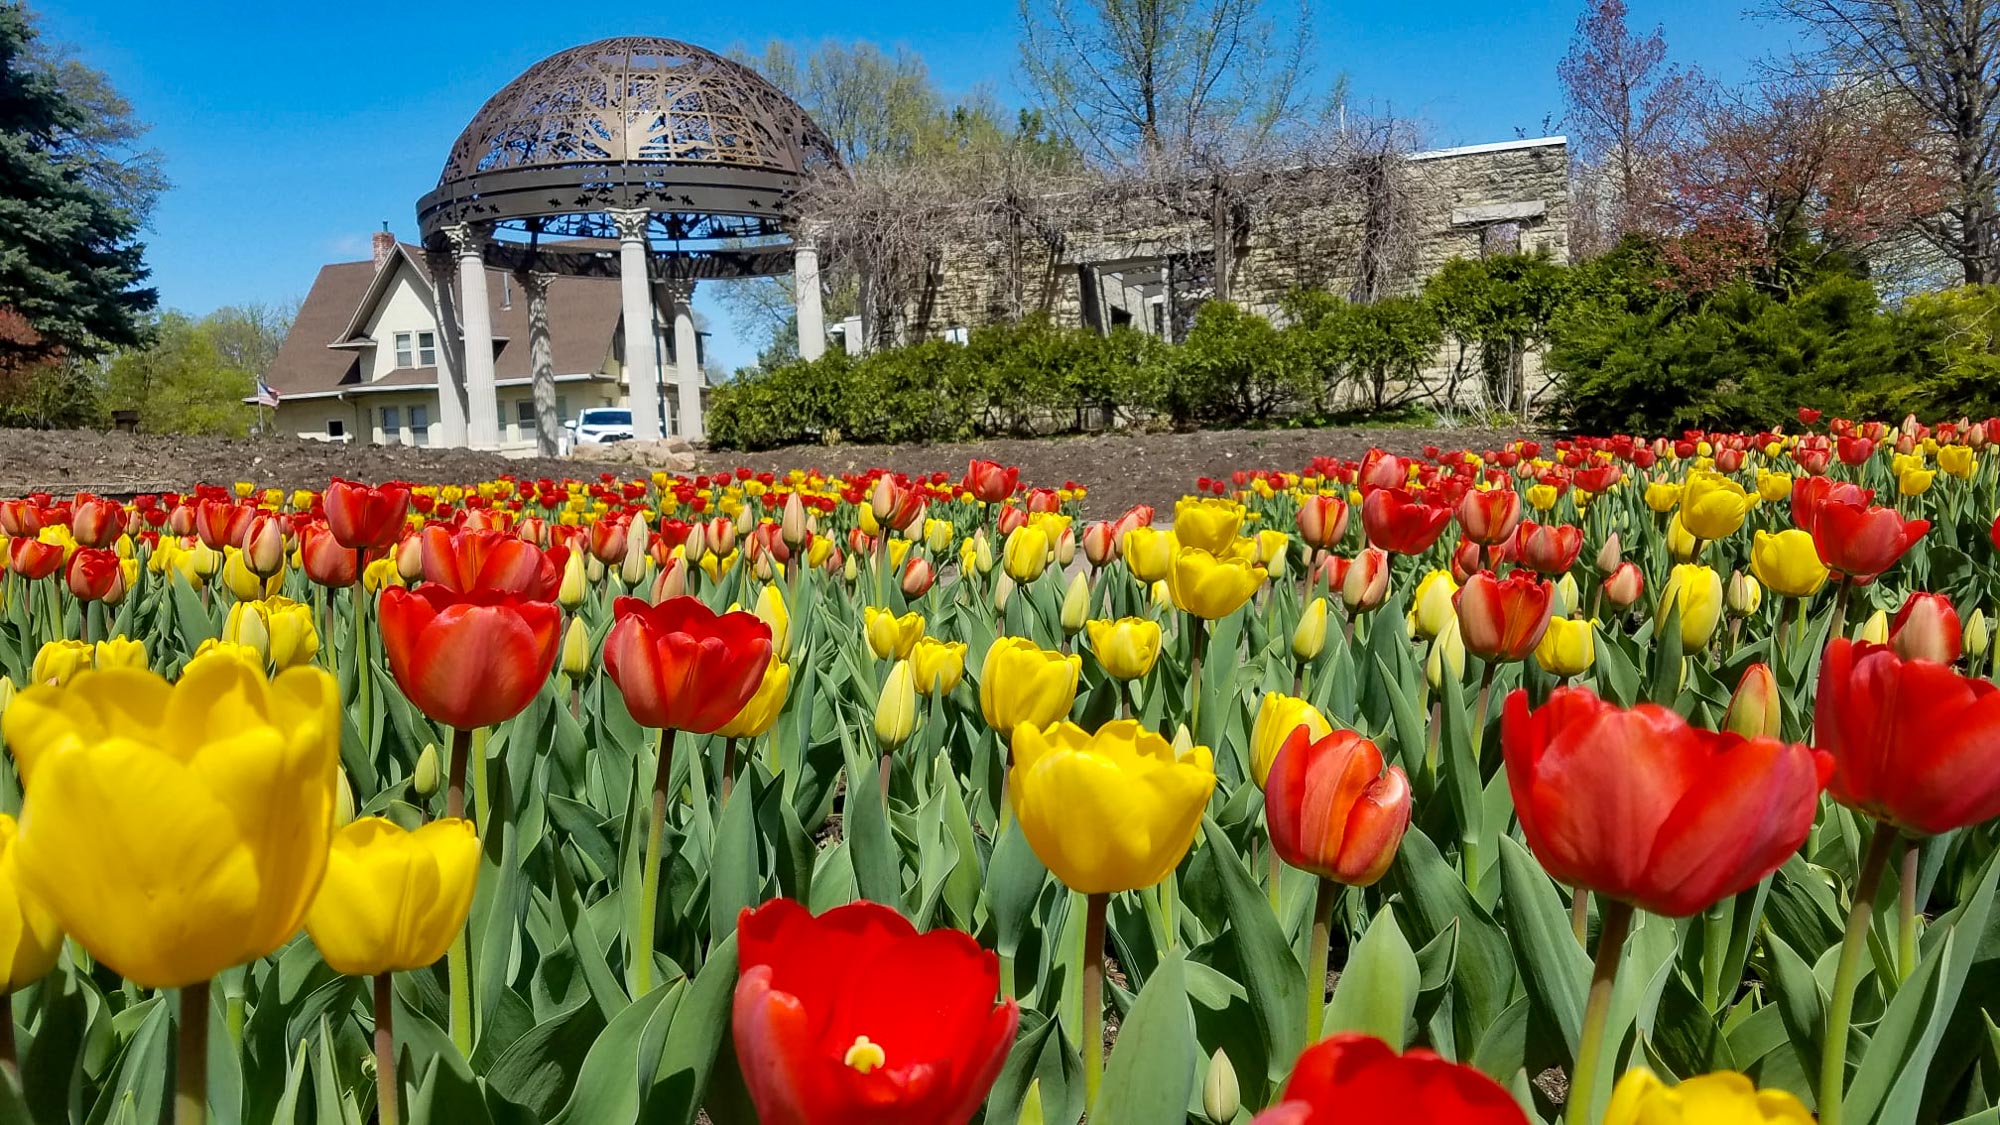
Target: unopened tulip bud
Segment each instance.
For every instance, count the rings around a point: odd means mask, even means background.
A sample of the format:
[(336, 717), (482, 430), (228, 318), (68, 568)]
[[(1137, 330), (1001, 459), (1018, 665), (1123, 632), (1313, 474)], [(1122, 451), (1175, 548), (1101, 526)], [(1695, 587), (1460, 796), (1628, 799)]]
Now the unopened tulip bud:
[(750, 506), (746, 505), (738, 509), (732, 522), (733, 530), (738, 537), (748, 536), (754, 529), (757, 522), (755, 513)]
[(576, 551), (570, 551), (565, 561), (557, 599), (564, 608), (574, 610), (582, 603), (587, 589), (583, 553)]
[(787, 497), (782, 509), (780, 524), (780, 538), (795, 552), (805, 543), (808, 530), (808, 520), (803, 500), (799, 493), (793, 491)]
[(1741, 617), (1750, 616), (1761, 606), (1762, 588), (1755, 578), (1741, 571), (1734, 571), (1725, 590), (1725, 602), (1731, 615)]
[(1745, 669), (1724, 716), (1723, 729), (1748, 738), (1782, 738), (1782, 713), (1778, 685), (1770, 665), (1758, 662)]
[(439, 787), (440, 779), (439, 753), (434, 743), (426, 743), (420, 754), (414, 769), (411, 781), (412, 790), (418, 797), (427, 798), (435, 794)]
[(1963, 641), (1963, 631), (1956, 611), (1949, 599), (1941, 595), (1917, 591), (1910, 595), (1890, 625), (1890, 642), (1902, 658), (1928, 660), (1946, 664), (1954, 663), (1960, 654)]
[(1382, 604), (1388, 594), (1389, 561), (1387, 552), (1379, 548), (1369, 547), (1361, 551), (1350, 564), (1343, 579), (1341, 590), (1343, 603), (1351, 614), (1371, 612)]
[(1054, 564), (1060, 568), (1067, 568), (1074, 559), (1076, 552), (1076, 542), (1073, 530), (1065, 527), (1053, 542)]
[(906, 598), (914, 599), (921, 597), (930, 590), (935, 579), (935, 569), (928, 559), (919, 556), (910, 558), (903, 569), (900, 581), (900, 586)]
[(397, 571), (405, 583), (415, 582), (423, 577), (423, 555), (421, 541), (418, 536), (411, 534), (404, 537), (395, 547), (395, 559)]
[(1977, 659), (1985, 655), (1989, 646), (1989, 627), (1983, 609), (1975, 608), (1965, 621), (1962, 633), (1962, 648), (1967, 657)]
[(1622, 553), (1622, 545), (1618, 533), (1612, 532), (1607, 537), (1595, 558), (1594, 565), (1600, 574), (1609, 575), (1618, 569), (1623, 560)]
[(650, 591), (650, 601), (657, 604), (685, 594), (687, 589), (687, 568), (684, 560), (677, 558), (670, 558), (667, 565), (659, 570), (652, 583)]
[(283, 528), (277, 518), (270, 516), (259, 516), (250, 524), (243, 541), (244, 563), (249, 570), (261, 578), (269, 578), (283, 568), (286, 555)]
[(855, 556), (847, 554), (842, 565), (842, 576), (847, 583), (852, 584), (858, 580), (859, 568)]
[(256, 602), (237, 602), (230, 607), (226, 617), (221, 636), (222, 640), (252, 648), (268, 661), (271, 645), (271, 641), (267, 618), (262, 606)]
[(1153, 582), (1150, 588), (1150, 597), (1151, 607), (1158, 612), (1175, 609), (1170, 588), (1164, 579)]
[(593, 555), (585, 561), (586, 582), (594, 585), (603, 582), (607, 571), (602, 561)]
[(10, 677), (0, 675), (0, 715), (3, 715), (11, 704), (16, 694), (16, 688)]
[(572, 680), (580, 679), (589, 669), (591, 655), (588, 629), (580, 616), (573, 616), (566, 631), (560, 657), (560, 670)]
[(1018, 1125), (1046, 1125), (1038, 1077), (1030, 1083), (1025, 1095), (1018, 1120)]
[(885, 523), (892, 515), (897, 505), (898, 493), (897, 487), (893, 479), (885, 475), (878, 478), (870, 496), (870, 510), (877, 523)]
[(1452, 600), (1459, 587), (1449, 570), (1438, 569), (1428, 572), (1419, 583), (1411, 606), (1409, 621), (1413, 633), (1426, 638), (1436, 637), (1455, 619), (1456, 610)]
[(1240, 1085), (1232, 1064), (1224, 1051), (1218, 1047), (1211, 1058), (1203, 1085), (1202, 1096), (1203, 1111), (1209, 1121), (1223, 1125), (1233, 1120), (1241, 1106)]
[(1107, 521), (1097, 521), (1086, 526), (1082, 538), (1082, 547), (1086, 558), (1092, 567), (1099, 569), (1117, 557), (1116, 537), (1113, 525)]
[(766, 551), (758, 551), (753, 564), (752, 572), (758, 580), (767, 583), (773, 580), (778, 574), (778, 566), (770, 552)]
[(996, 581), (994, 593), (994, 603), (996, 611), (1004, 611), (1006, 603), (1014, 593), (1016, 585), (1012, 578), (1003, 572)]
[(1877, 608), (1865, 622), (1860, 634), (1860, 640), (1875, 644), (1886, 644), (1889, 636), (1889, 620), (1885, 611)]
[(1636, 564), (1627, 561), (1622, 563), (1601, 583), (1605, 601), (1617, 609), (1626, 610), (1639, 601), (1644, 593), (1644, 576)]
[(1448, 677), (1451, 681), (1462, 681), (1464, 673), (1465, 652), (1458, 624), (1455, 618), (1435, 638), (1426, 659), (1426, 677), (1433, 691), (1441, 690)]
[(1560, 578), (1551, 583), (1551, 597), (1550, 612), (1552, 617), (1569, 617), (1580, 608), (1580, 594), (1573, 573), (1565, 571)]
[(709, 546), (708, 524), (698, 521), (692, 523), (683, 542), (683, 554), (690, 562), (698, 564), (707, 553)]
[(1082, 630), (1087, 619), (1090, 603), (1090, 589), (1085, 575), (1080, 571), (1073, 574), (1066, 588), (1060, 611), (1060, 624), (1066, 636), (1073, 636)]
[(1328, 619), (1328, 605), (1326, 597), (1316, 597), (1306, 606), (1292, 635), (1292, 650), (1295, 660), (1303, 663), (1316, 659), (1324, 649), (1327, 635)]
[(1194, 745), (1191, 733), (1187, 725), (1183, 723), (1177, 726), (1171, 745), (1176, 757), (1188, 754), (1192, 750)]
[(906, 742), (914, 730), (917, 709), (914, 674), (909, 660), (898, 660), (891, 669), (879, 696), (874, 718), (874, 732), (884, 753), (892, 752)]
[(775, 585), (765, 585), (759, 592), (754, 608), (754, 613), (771, 631), (773, 659), (782, 663), (790, 661), (791, 639), (789, 609), (779, 588)]
[(335, 786), (335, 828), (343, 828), (355, 819), (355, 807), (351, 783), (344, 768), (338, 768)]

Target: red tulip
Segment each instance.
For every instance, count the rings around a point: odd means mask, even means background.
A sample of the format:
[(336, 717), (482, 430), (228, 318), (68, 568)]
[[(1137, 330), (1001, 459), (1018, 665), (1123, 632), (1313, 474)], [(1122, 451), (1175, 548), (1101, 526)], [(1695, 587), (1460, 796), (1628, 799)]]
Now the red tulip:
[(1302, 499), (1296, 518), (1296, 523), (1302, 540), (1311, 546), (1323, 550), (1331, 549), (1345, 537), (1351, 511), (1345, 500), (1335, 496), (1313, 495)]
[(393, 546), (401, 536), (409, 507), (410, 493), (405, 486), (390, 484), (377, 488), (336, 479), (327, 488), (321, 501), (328, 527), (337, 543), (351, 550)]
[(1388, 590), (1390, 563), (1389, 555), (1379, 548), (1369, 547), (1362, 550), (1352, 561), (1343, 574), (1340, 588), (1344, 605), (1350, 613), (1366, 613), (1378, 608), (1386, 598)]
[(324, 527), (313, 525), (306, 528), (301, 537), (301, 561), (308, 578), (319, 585), (331, 588), (347, 588), (357, 581), (358, 569), (355, 551), (341, 544), (336, 536)]
[(2000, 818), (2000, 691), (1991, 682), (1959, 674), (1946, 664), (1903, 658), (1887, 647), (1835, 638), (1822, 658), (1815, 710), (1815, 739), (1836, 765), (1827, 789), (1833, 800), (1916, 835), (1931, 835)]
[(209, 549), (220, 550), (226, 546), (240, 547), (245, 533), (258, 512), (256, 507), (226, 500), (206, 499), (197, 504), (194, 520), (195, 532)]
[(1426, 503), (1402, 487), (1379, 487), (1366, 494), (1362, 507), (1363, 528), (1370, 544), (1395, 553), (1409, 555), (1421, 554), (1434, 545), (1453, 516), (1450, 508)]
[(1997, 515), (1993, 523), (1989, 529), (1989, 538), (1993, 543), (1997, 550), (2000, 550), (2000, 515)]
[(120, 559), (113, 551), (93, 548), (78, 548), (70, 557), (65, 569), (65, 581), (72, 595), (82, 601), (95, 601), (109, 598), (123, 584), (123, 573)]
[(1506, 1089), (1473, 1067), (1449, 1061), (1426, 1049), (1414, 1049), (1399, 1055), (1381, 1039), (1346, 1031), (1307, 1047), (1298, 1057), (1279, 1102), (1253, 1119), (1253, 1125), (1345, 1125), (1363, 1122), (1394, 1122), (1400, 1125), (1526, 1125), (1527, 1117)]
[(1926, 659), (1945, 664), (1955, 663), (1962, 651), (1962, 623), (1950, 600), (1942, 595), (1925, 592), (1912, 592), (1891, 623), (1889, 643), (1904, 659)]
[(1618, 609), (1627, 609), (1643, 596), (1645, 585), (1643, 572), (1632, 562), (1624, 561), (1601, 583), (1605, 600)]
[(1804, 425), (1813, 425), (1820, 421), (1823, 415), (1821, 410), (1801, 406), (1797, 411), (1797, 418)]
[(1544, 525), (1525, 521), (1519, 526), (1514, 545), (1515, 556), (1525, 565), (1545, 575), (1557, 577), (1569, 571), (1580, 554), (1584, 542), (1581, 529), (1573, 525)]
[(1364, 457), (1356, 473), (1357, 486), (1365, 495), (1381, 488), (1404, 488), (1409, 482), (1408, 464), (1404, 459), (1372, 447)]
[(1059, 493), (1054, 489), (1039, 487), (1030, 490), (1027, 496), (1027, 508), (1032, 513), (1052, 513), (1060, 511), (1062, 503)]
[(1813, 476), (1795, 482), (1789, 500), (1792, 519), (1795, 526), (1812, 534), (1816, 529), (1817, 506), (1825, 500), (1838, 500), (1854, 502), (1865, 506), (1872, 501), (1874, 493), (1849, 482), (1838, 481), (1825, 477)]
[(31, 500), (23, 499), (0, 500), (0, 530), (10, 537), (35, 537), (45, 525), (41, 508)]
[(1346, 885), (1369, 886), (1380, 880), (1391, 864), (1411, 818), (1411, 788), (1401, 767), (1385, 768), (1378, 746), (1351, 730), (1338, 730), (1314, 742), (1306, 725), (1294, 729), (1276, 755), (1265, 785), (1267, 823), (1274, 848), (1285, 863)]
[(426, 583), (413, 589), (391, 586), (383, 591), (379, 604), (381, 638), (392, 673), (406, 696), (424, 715), (458, 729), (471, 729), (498, 724), (522, 712), (549, 678), (559, 651), (562, 632), (561, 612), (553, 604), (494, 589), (456, 591), (436, 583)]
[(1488, 572), (1474, 573), (1454, 596), (1462, 640), (1468, 653), (1490, 661), (1522, 660), (1533, 651), (1547, 629), (1552, 591), (1548, 583), (1527, 572), (1517, 570), (1502, 581)]
[(1111, 522), (1099, 520), (1086, 525), (1080, 540), (1084, 555), (1092, 568), (1100, 568), (1119, 557), (1119, 546)]
[(1929, 520), (1905, 520), (1896, 509), (1888, 507), (1865, 507), (1859, 503), (1828, 498), (1815, 506), (1813, 538), (1821, 560), (1830, 570), (1865, 585), (1895, 564), (1930, 528)]
[(1329, 592), (1343, 591), (1346, 577), (1352, 567), (1352, 560), (1337, 555), (1327, 554), (1321, 557), (1312, 573), (1312, 581), (1308, 584), (1315, 589), (1322, 587)]
[(484, 589), (517, 593), (532, 601), (552, 601), (560, 587), (563, 556), (557, 557), (556, 549), (546, 552), (522, 540), (497, 531), (468, 529), (455, 531), (439, 525), (429, 525), (420, 532), (421, 572), (425, 580), (459, 592)]
[(616, 566), (622, 562), (626, 553), (629, 534), (629, 522), (625, 517), (606, 515), (591, 523), (588, 529), (588, 549), (596, 559), (607, 566)]
[(1868, 461), (1875, 449), (1875, 440), (1864, 437), (1851, 437), (1843, 436), (1836, 439), (1836, 452), (1842, 463), (1851, 467), (1858, 466)]
[(27, 579), (36, 580), (46, 578), (63, 565), (64, 551), (61, 545), (42, 542), (34, 537), (17, 537), (8, 540), (9, 565), (13, 572)]
[(618, 598), (613, 605), (615, 624), (605, 640), (604, 663), (634, 719), (645, 726), (707, 734), (718, 730), (741, 712), (760, 686), (771, 657), (772, 637), (769, 626), (751, 613), (736, 611), (718, 615), (695, 597), (676, 597), (653, 606), (634, 598)]
[(892, 908), (860, 900), (814, 916), (792, 899), (778, 899), (742, 912), (737, 927), (739, 972), (731, 1017), (735, 1046), (752, 1102), (763, 1125), (963, 1125), (977, 1112), (1006, 1060), (1018, 1025), (1018, 1005), (1011, 999), (998, 1001), (998, 958), (964, 933), (943, 928), (921, 933)]
[(1481, 545), (1490, 546), (1504, 542), (1514, 534), (1522, 519), (1521, 495), (1508, 486), (1484, 491), (1474, 490), (1466, 492), (1456, 508), (1456, 515), (1465, 540)]
[(244, 565), (253, 573), (266, 579), (284, 568), (286, 552), (285, 528), (277, 516), (260, 514), (253, 517), (244, 530), (241, 544)]
[(1012, 495), (1018, 487), (1020, 469), (1012, 467), (1004, 468), (995, 462), (983, 460), (972, 460), (969, 465), (963, 488), (979, 500), (988, 503), (997, 503)]
[(1027, 522), (1027, 513), (1023, 509), (1010, 504), (1000, 508), (996, 521), (996, 527), (999, 537), (1003, 539)]
[(1756, 884), (1781, 866), (1804, 842), (1816, 814), (1818, 794), (1833, 768), (1833, 758), (1800, 744), (1701, 730), (1667, 708), (1647, 703), (1627, 711), (1601, 699), (1584, 687), (1553, 690), (1545, 706), (1531, 712), (1524, 690), (1511, 692), (1502, 717), (1502, 742), (1508, 782), (1524, 835), (1537, 860), (1558, 880), (1665, 916), (1687, 917)]
[(931, 587), (935, 579), (935, 569), (928, 559), (914, 555), (905, 562), (899, 586), (906, 597), (913, 599), (922, 597)]
[(124, 533), (126, 526), (126, 514), (123, 506), (115, 502), (91, 497), (80, 497), (72, 507), (70, 523), (72, 533), (80, 546), (92, 548), (107, 548)]

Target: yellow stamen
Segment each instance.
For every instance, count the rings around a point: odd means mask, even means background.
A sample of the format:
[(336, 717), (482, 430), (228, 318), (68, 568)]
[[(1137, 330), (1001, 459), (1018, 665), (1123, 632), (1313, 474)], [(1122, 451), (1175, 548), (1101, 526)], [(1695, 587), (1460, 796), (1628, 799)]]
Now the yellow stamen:
[(871, 1041), (866, 1035), (860, 1035), (845, 1053), (843, 1060), (844, 1064), (853, 1068), (864, 1075), (886, 1064), (886, 1056), (882, 1046)]

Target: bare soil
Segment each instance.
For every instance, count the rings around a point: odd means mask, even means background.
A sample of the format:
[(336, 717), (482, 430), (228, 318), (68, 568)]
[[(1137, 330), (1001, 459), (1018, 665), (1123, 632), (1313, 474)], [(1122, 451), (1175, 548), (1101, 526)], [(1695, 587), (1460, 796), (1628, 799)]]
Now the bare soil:
[[(1087, 486), (1086, 515), (1111, 517), (1140, 502), (1166, 508), (1203, 476), (1225, 478), (1239, 469), (1301, 469), (1316, 456), (1358, 458), (1374, 445), (1397, 453), (1415, 453), (1426, 447), (1489, 449), (1516, 435), (1492, 429), (1346, 428), (1113, 434), (1043, 439), (1005, 439), (930, 445), (854, 445), (802, 446), (752, 453), (717, 451), (698, 454), (700, 469), (711, 472), (744, 465), (756, 471), (814, 468), (837, 475), (879, 467), (913, 474), (943, 471), (959, 477), (974, 458), (1021, 466), (1023, 484), (1053, 486), (1074, 480)], [(505, 474), (531, 478), (585, 477), (606, 471), (629, 477), (635, 469), (583, 460), (514, 459), (462, 450), (339, 445), (282, 438), (227, 439), (78, 431), (0, 430), (0, 497), (41, 490), (59, 494), (87, 491), (116, 496), (186, 489), (197, 483), (225, 485), (244, 479), (262, 487), (323, 488), (332, 477), (463, 484)]]

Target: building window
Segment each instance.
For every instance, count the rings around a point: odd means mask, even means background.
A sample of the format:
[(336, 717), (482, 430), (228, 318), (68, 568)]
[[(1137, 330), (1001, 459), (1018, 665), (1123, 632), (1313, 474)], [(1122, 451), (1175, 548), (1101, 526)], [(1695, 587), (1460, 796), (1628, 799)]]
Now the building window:
[(569, 406), (566, 396), (558, 395), (556, 400), (558, 420), (565, 425), (570, 421), (571, 417)]
[(347, 436), (343, 419), (336, 418), (327, 420), (326, 427), (326, 434), (331, 439), (341, 439)]
[(532, 398), (526, 398), (517, 401), (517, 418), (521, 431), (524, 435), (531, 436), (537, 434), (537, 426), (535, 405)]
[(416, 333), (417, 351), (417, 366), (426, 367), (435, 367), (437, 363), (436, 341), (435, 332), (421, 331)]
[(393, 443), (400, 439), (401, 421), (399, 408), (391, 406), (381, 408), (381, 427), (385, 441)]
[(499, 439), (503, 441), (510, 440), (508, 411), (506, 402), (502, 401), (496, 404), (496, 425)]
[(397, 369), (413, 367), (413, 334), (408, 332), (395, 333), (394, 340), (396, 365)]
[(410, 409), (410, 427), (416, 445), (429, 445), (427, 406), (421, 405), (413, 405)]
[(1521, 248), (1521, 225), (1516, 222), (1501, 222), (1488, 225), (1481, 230), (1481, 257), (1518, 254)]

